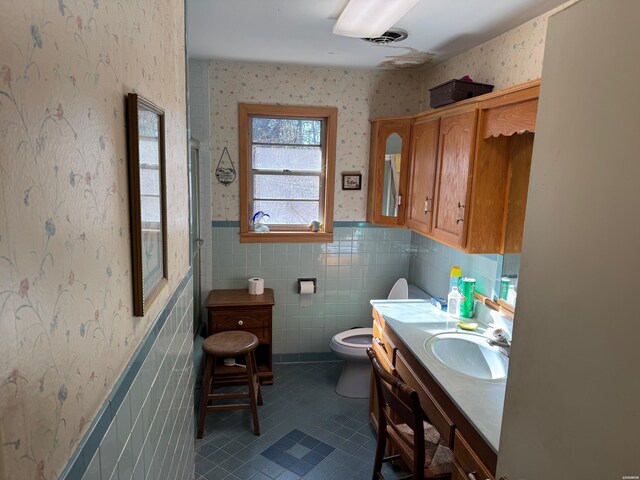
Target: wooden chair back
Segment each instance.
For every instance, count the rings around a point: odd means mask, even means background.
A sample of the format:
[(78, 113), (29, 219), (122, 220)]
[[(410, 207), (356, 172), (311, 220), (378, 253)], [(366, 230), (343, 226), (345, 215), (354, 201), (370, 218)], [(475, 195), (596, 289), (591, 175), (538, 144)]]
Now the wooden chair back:
[[(414, 473), (414, 478), (423, 478), (425, 459), (424, 429), (423, 422), (424, 417), (417, 392), (398, 378), (394, 368), (390, 374), (381, 365), (374, 351), (369, 348), (367, 352), (372, 364), (375, 385), (378, 401), (378, 406), (379, 436), (388, 434), (393, 440), (397, 447), (400, 455)], [(413, 432), (413, 436), (408, 436), (406, 430), (397, 428), (402, 424), (408, 426)]]

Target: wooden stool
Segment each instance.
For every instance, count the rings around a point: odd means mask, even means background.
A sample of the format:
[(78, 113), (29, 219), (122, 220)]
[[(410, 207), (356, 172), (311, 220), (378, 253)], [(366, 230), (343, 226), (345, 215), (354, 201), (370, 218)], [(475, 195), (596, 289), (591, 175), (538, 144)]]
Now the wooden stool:
[[(257, 406), (262, 404), (262, 398), (254, 351), (258, 345), (258, 338), (252, 333), (241, 331), (226, 331), (209, 336), (204, 342), (202, 346), (206, 356), (206, 364), (203, 382), (198, 425), (197, 438), (202, 438), (207, 410), (251, 409), (255, 435), (260, 435)], [(226, 375), (219, 380), (215, 377), (215, 369), (216, 358), (236, 357), (241, 355), (245, 357), (246, 373), (240, 373), (232, 376)], [(214, 386), (219, 385), (236, 385), (246, 383), (248, 387), (248, 392), (216, 394), (212, 393)], [(239, 398), (249, 398), (249, 404), (227, 404), (213, 405), (214, 400), (237, 399)], [(243, 367), (228, 367), (229, 371), (234, 369), (236, 373)], [(224, 367), (219, 367), (221, 371)]]

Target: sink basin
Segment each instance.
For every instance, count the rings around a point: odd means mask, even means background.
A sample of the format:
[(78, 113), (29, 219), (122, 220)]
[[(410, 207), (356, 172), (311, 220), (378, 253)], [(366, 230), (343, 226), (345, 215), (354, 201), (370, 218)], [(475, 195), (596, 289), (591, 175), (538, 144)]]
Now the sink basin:
[(485, 337), (476, 334), (454, 333), (443, 333), (435, 336), (426, 341), (424, 347), (427, 353), (433, 353), (436, 359), (449, 368), (468, 376), (479, 379), (496, 380), (506, 377), (508, 369), (508, 358), (500, 353), (497, 347), (490, 346)]

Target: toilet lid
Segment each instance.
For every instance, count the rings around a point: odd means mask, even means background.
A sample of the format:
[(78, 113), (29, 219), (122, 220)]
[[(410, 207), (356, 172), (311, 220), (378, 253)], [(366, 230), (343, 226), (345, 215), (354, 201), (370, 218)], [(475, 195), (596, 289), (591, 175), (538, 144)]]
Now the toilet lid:
[(338, 344), (353, 348), (367, 348), (371, 346), (372, 342), (373, 332), (373, 328), (357, 328), (338, 333), (335, 335), (334, 339)]

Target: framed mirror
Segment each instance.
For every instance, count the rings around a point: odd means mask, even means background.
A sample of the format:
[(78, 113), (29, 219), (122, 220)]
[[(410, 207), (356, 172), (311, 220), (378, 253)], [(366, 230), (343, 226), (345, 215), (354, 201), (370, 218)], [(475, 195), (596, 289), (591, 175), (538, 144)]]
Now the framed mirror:
[(165, 116), (163, 110), (144, 98), (134, 93), (129, 93), (127, 99), (129, 168), (132, 264), (133, 302), (133, 315), (143, 317), (168, 280), (167, 263), (166, 200), (165, 145)]
[(386, 140), (384, 172), (382, 216), (397, 217), (399, 204), (398, 198), (400, 187), (400, 177), (402, 154), (402, 146), (403, 140), (398, 133), (391, 133)]

